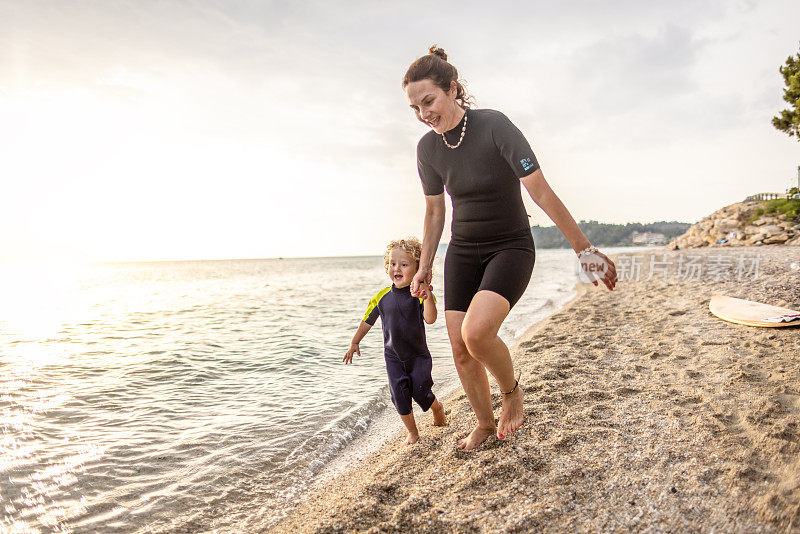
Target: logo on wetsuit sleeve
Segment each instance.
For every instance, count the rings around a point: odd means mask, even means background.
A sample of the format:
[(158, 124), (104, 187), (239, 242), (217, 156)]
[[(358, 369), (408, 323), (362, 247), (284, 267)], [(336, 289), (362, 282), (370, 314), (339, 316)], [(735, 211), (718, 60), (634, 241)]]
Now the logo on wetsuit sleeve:
[(533, 167), (533, 165), (532, 158), (524, 158), (520, 160), (520, 162), (524, 170), (527, 171)]

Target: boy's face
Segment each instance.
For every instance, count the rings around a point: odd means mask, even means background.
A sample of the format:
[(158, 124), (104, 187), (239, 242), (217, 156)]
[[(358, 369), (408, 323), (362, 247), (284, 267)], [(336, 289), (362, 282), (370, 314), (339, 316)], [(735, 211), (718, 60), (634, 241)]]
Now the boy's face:
[(390, 250), (389, 261), (387, 268), (389, 276), (396, 288), (402, 288), (410, 285), (417, 270), (417, 262), (406, 252), (398, 248)]

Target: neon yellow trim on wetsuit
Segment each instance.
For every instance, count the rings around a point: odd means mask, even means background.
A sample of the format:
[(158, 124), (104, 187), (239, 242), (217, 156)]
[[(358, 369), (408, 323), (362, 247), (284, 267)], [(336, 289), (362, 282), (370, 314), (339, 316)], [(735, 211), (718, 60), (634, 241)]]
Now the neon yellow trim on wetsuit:
[[(379, 301), (389, 292), (391, 291), (392, 287), (390, 286), (380, 290), (374, 295), (370, 301), (367, 308), (362, 320), (366, 322), (374, 308), (378, 305)], [(431, 291), (431, 295), (433, 299), (433, 303), (436, 304), (436, 300), (435, 296)], [(420, 297), (418, 299), (420, 303), (424, 305), (424, 299)]]
[(373, 309), (377, 306), (382, 297), (387, 294), (391, 289), (391, 285), (377, 292), (371, 299), (369, 303), (366, 311), (363, 317), (363, 321), (366, 322)]

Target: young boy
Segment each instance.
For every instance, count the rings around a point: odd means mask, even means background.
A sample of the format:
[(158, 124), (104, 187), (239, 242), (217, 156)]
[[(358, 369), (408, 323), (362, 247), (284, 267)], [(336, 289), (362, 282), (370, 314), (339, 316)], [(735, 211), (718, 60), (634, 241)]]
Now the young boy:
[(424, 323), (433, 324), (438, 316), (432, 287), (424, 288), (421, 298), (411, 297), (410, 284), (417, 271), (421, 252), (421, 243), (415, 238), (393, 240), (388, 246), (385, 256), (385, 268), (393, 285), (379, 291), (370, 301), (366, 312), (343, 359), (346, 364), (351, 363), (354, 353), (360, 354), (359, 344), (380, 315), (384, 339), (384, 353), (392, 400), (408, 432), (408, 436), (404, 444), (411, 445), (418, 441), (419, 435), (412, 409), (412, 398), (425, 412), (431, 407), (434, 417), (434, 425), (441, 426), (447, 424), (442, 403), (436, 398), (431, 390), (433, 383), (431, 375), (432, 361), (426, 341)]

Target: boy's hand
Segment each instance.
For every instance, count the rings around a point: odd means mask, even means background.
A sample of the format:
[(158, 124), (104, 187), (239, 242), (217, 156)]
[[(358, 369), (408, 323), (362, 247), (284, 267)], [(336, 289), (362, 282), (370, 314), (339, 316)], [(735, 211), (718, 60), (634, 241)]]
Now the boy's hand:
[(355, 352), (361, 357), (360, 351), (359, 344), (355, 343), (351, 343), (350, 347), (346, 353), (342, 361), (346, 364), (352, 363), (353, 355)]
[(432, 285), (424, 284), (423, 284), (419, 286), (420, 293), (419, 297), (423, 299), (424, 300), (428, 298), (432, 295), (432, 291), (433, 289)]

